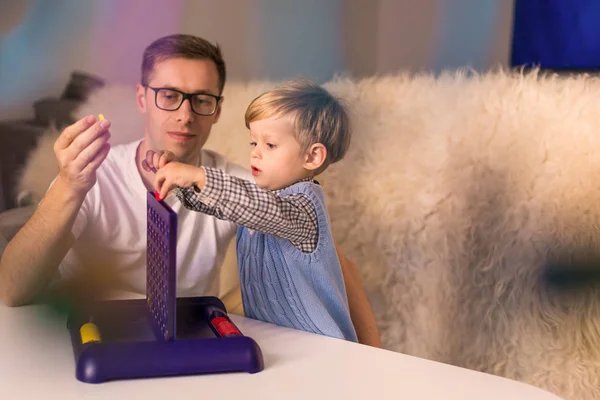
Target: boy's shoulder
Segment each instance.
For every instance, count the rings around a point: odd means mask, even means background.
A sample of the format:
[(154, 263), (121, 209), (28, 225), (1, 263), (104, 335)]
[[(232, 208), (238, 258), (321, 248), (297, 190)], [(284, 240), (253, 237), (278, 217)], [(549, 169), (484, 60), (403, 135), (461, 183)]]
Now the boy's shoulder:
[(295, 183), (282, 190), (282, 192), (285, 191), (289, 190), (291, 191), (302, 190), (319, 191), (323, 191), (319, 182), (315, 180), (304, 180)]
[(320, 201), (324, 201), (325, 199), (323, 190), (319, 183), (315, 181), (301, 181), (293, 184), (284, 189), (279, 192), (279, 196), (282, 197), (290, 196), (291, 195), (302, 194), (312, 200), (316, 196)]

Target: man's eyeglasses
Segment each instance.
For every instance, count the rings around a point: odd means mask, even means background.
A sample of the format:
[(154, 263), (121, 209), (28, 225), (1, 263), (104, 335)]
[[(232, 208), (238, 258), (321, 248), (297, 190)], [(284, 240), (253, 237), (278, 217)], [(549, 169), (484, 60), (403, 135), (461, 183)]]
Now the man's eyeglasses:
[(178, 110), (186, 99), (189, 99), (192, 111), (197, 114), (203, 116), (210, 116), (215, 113), (219, 102), (222, 96), (217, 96), (205, 93), (187, 93), (171, 88), (156, 88), (145, 85), (145, 87), (155, 91), (155, 104), (159, 109), (167, 111), (173, 111)]

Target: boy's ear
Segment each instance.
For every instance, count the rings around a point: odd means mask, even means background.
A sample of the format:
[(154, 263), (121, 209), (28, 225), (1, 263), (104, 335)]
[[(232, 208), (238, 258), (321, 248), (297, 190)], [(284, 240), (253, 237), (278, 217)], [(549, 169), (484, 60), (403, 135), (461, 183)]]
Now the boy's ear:
[(320, 143), (314, 143), (309, 149), (305, 157), (304, 168), (311, 171), (319, 169), (325, 161), (327, 155), (327, 151), (324, 145)]
[(139, 83), (138, 83), (136, 87), (136, 104), (138, 108), (138, 109), (141, 113), (145, 113), (146, 111), (146, 104), (145, 100), (146, 94), (146, 88)]

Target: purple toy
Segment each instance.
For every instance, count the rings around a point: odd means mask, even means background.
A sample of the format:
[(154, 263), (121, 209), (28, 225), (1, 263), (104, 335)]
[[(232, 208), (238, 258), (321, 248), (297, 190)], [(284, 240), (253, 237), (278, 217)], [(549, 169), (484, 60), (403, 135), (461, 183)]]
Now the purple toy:
[(68, 323), (75, 358), (76, 376), (79, 381), (90, 383), (101, 383), (109, 380), (161, 376), (242, 371), (253, 373), (262, 371), (264, 367), (262, 353), (258, 345), (253, 339), (242, 334), (229, 318), (222, 302), (216, 296), (176, 298), (176, 264), (177, 214), (163, 201), (158, 201), (150, 191), (147, 196), (147, 299), (105, 301), (96, 303), (84, 312), (75, 312), (69, 316)]

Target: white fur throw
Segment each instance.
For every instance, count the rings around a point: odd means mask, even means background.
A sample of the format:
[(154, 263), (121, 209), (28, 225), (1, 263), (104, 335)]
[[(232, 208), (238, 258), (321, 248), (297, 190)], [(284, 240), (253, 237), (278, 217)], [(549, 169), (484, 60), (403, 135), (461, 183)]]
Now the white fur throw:
[[(405, 74), (354, 81), (339, 79), (325, 86), (346, 99), (352, 111), (354, 138), (347, 158), (332, 166), (320, 180), (327, 195), (335, 239), (360, 270), (373, 305), (386, 348), (499, 375), (534, 384), (569, 399), (600, 399), (600, 284), (596, 283), (563, 289), (548, 284), (544, 274), (552, 255), (575, 256), (580, 249), (595, 250), (600, 238), (600, 80), (589, 77), (562, 78), (492, 72), (473, 76), (460, 71), (436, 77), (428, 75), (410, 76)], [(243, 165), (248, 165), (248, 134), (243, 122), (244, 109), (253, 98), (274, 83), (258, 82), (246, 84), (228, 82), (222, 119), (215, 127), (208, 145)], [(142, 137), (141, 119), (135, 109), (132, 89), (108, 87), (94, 96), (79, 114), (101, 112), (113, 121), (113, 144)], [(43, 140), (26, 168), (21, 188), (40, 196), (53, 176), (51, 140)]]

